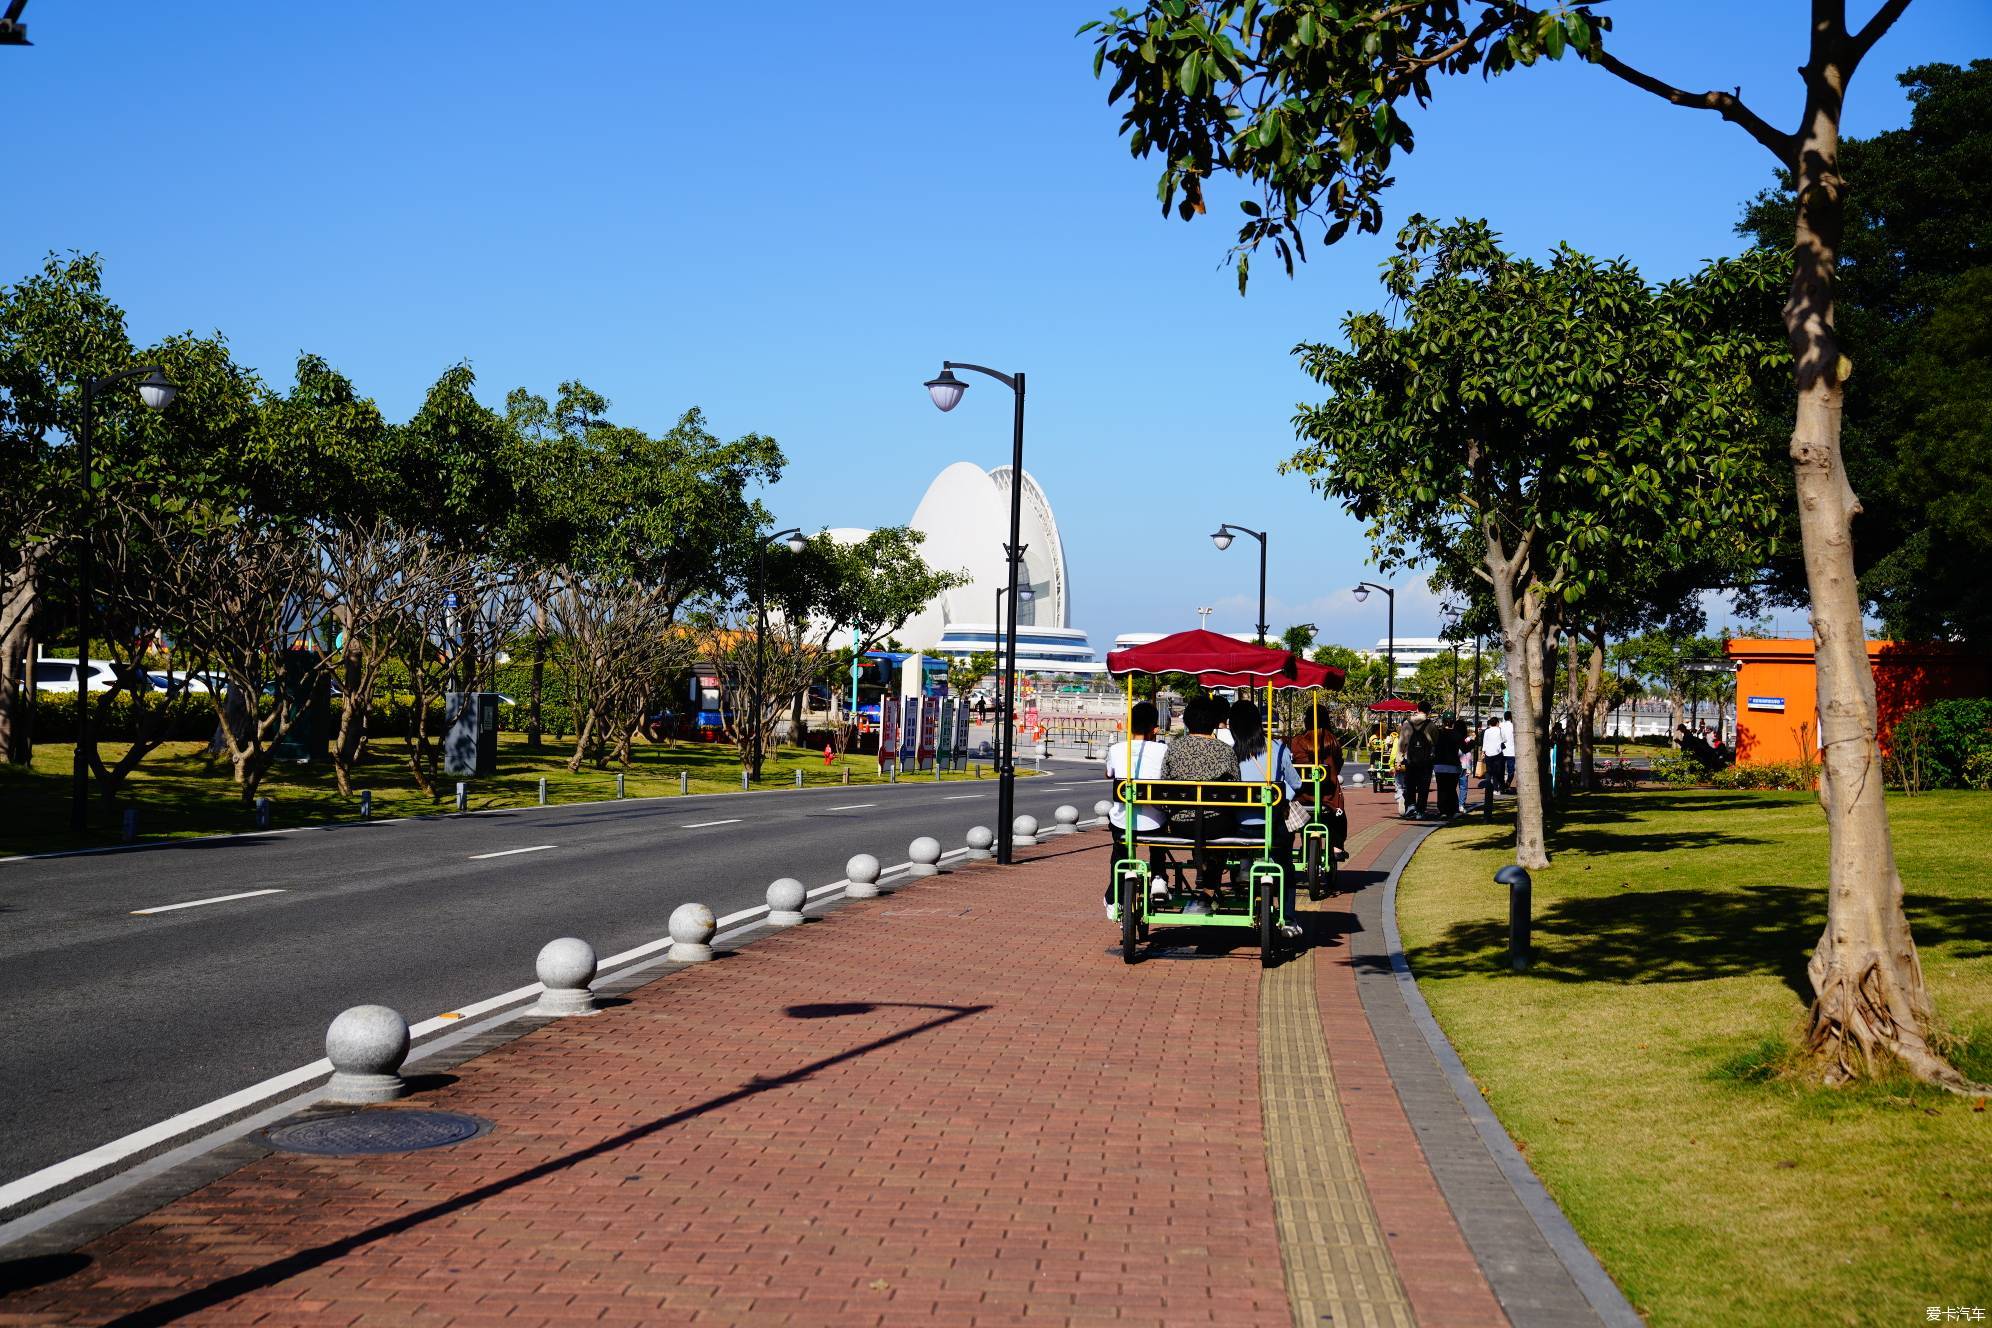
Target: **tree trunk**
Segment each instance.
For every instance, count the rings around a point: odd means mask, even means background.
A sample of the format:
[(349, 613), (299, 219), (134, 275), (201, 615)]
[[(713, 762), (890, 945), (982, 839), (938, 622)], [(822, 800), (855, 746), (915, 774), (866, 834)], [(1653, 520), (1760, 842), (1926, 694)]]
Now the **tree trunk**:
[(1796, 418), (1790, 447), (1813, 626), (1823, 766), (1818, 788), (1829, 831), (1828, 921), (1807, 967), (1816, 995), (1805, 1040), (1831, 1083), (1900, 1063), (1920, 1079), (1962, 1091), (1972, 1086), (1929, 1045), (1934, 1011), (1903, 907), (1903, 887), (1894, 860), (1878, 747), (1875, 691), (1864, 634), (1850, 527), (1861, 508), (1843, 467), (1840, 440), (1844, 381), (1851, 370), (1835, 334), (1832, 281), (1844, 219), (1845, 185), (1837, 170), (1840, 101), (1848, 73), (1844, 52), (1815, 33), (1806, 119), (1792, 162), (1797, 202), (1794, 276), (1784, 318), (1795, 360)]
[(1605, 634), (1602, 626), (1597, 626), (1588, 634), (1590, 647), (1585, 664), (1580, 727), (1578, 737), (1580, 746), (1582, 786), (1587, 790), (1596, 788), (1595, 755), (1596, 731), (1603, 703), (1603, 688), (1605, 657)]
[(12, 631), (0, 639), (0, 762), (25, 766), (32, 760), (31, 716), (34, 697), (33, 656), (28, 622), (24, 615)]
[(533, 639), (526, 734), (528, 748), (536, 751), (541, 748), (543, 730), (542, 707), (547, 629), (547, 618), (544, 600), (544, 588), (536, 596), (536, 623)]
[(1515, 721), (1515, 766), (1512, 779), (1516, 794), (1516, 863), (1531, 871), (1550, 865), (1545, 842), (1541, 757), (1537, 736), (1537, 691), (1532, 673), (1540, 668), (1544, 630), (1543, 597), (1533, 592), (1530, 580), (1520, 568), (1526, 552), (1504, 556), (1491, 521), (1487, 526), (1486, 568), (1489, 572), (1504, 646), (1504, 663)]

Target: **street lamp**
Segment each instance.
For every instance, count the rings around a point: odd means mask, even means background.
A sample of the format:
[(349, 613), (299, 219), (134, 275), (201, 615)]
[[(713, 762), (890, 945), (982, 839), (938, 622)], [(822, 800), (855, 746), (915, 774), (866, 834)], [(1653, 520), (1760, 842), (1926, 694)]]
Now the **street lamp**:
[(171, 404), (178, 390), (158, 366), (144, 365), (82, 382), (82, 415), (78, 438), (79, 469), (84, 491), (84, 512), (81, 526), (76, 588), (79, 639), (77, 665), (78, 707), (77, 736), (72, 775), (72, 829), (79, 834), (87, 829), (89, 769), (94, 752), (89, 725), (90, 710), (88, 685), (91, 674), (89, 659), (92, 582), (96, 509), (94, 496), (92, 451), (95, 398), (102, 390), (144, 375), (138, 386), (142, 404), (157, 412)]
[(749, 761), (749, 782), (758, 781), (762, 773), (764, 750), (764, 697), (766, 606), (765, 555), (769, 545), (785, 540), (790, 553), (800, 554), (807, 546), (799, 528), (790, 528), (757, 541), (756, 550), (757, 585), (756, 594), (757, 611), (756, 654), (753, 694), (753, 741)]
[(1250, 535), (1258, 541), (1260, 548), (1258, 600), (1257, 642), (1260, 646), (1266, 645), (1267, 627), (1265, 608), (1267, 556), (1267, 534), (1231, 523), (1223, 523), (1211, 536), (1212, 542), (1221, 551), (1228, 549), (1237, 534)]
[[(995, 630), (998, 635), (996, 643), (1000, 660), (1002, 647), (1001, 630), (1003, 598), (1010, 588), (999, 586), (995, 592)], [(1017, 602), (1028, 603), (1034, 602), (1034, 592), (1028, 584), (1019, 584), (1015, 586)], [(1014, 688), (1014, 673), (1006, 677), (999, 677), (999, 711), (1001, 708), (1001, 699), (1006, 687)], [(1005, 743), (1011, 740), (1010, 731), (1007, 726), (997, 735), (999, 760)]]
[(1384, 592), (1388, 599), (1387, 654), (1387, 670), (1386, 697), (1394, 696), (1396, 677), (1394, 659), (1394, 589), (1385, 585), (1364, 581), (1358, 583), (1352, 592), (1357, 602), (1361, 603), (1367, 600), (1369, 591), (1373, 589)]
[[(1026, 379), (1022, 371), (1013, 375), (970, 363), (944, 361), (941, 374), (925, 383), (934, 405), (945, 413), (957, 406), (969, 385), (952, 372), (957, 368), (982, 374), (1011, 388), (1014, 400), (1012, 469), (1010, 487), (1009, 535), (1005, 548), (1007, 563), (1004, 584), (1015, 584), (1023, 553), (1021, 541), (1021, 501), (1023, 489), (1023, 452)], [(1015, 780), (1010, 738), (1014, 728), (1015, 676), (1017, 665), (1016, 630), (1016, 604), (1019, 596), (1010, 597), (1005, 680), (999, 699), (1003, 739), (998, 748), (998, 807), (995, 846), (998, 864), (1013, 862), (1012, 828), (1014, 819)]]

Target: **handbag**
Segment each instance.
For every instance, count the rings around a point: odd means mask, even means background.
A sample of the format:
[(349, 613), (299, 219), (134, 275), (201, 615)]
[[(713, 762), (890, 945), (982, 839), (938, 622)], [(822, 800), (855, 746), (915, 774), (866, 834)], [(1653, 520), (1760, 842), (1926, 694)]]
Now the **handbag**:
[(1310, 822), (1310, 810), (1296, 799), (1288, 802), (1284, 815), (1286, 829), (1291, 833), (1300, 833)]
[(1485, 779), (1486, 773), (1486, 763), (1484, 753), (1476, 758), (1473, 770), (1473, 777)]

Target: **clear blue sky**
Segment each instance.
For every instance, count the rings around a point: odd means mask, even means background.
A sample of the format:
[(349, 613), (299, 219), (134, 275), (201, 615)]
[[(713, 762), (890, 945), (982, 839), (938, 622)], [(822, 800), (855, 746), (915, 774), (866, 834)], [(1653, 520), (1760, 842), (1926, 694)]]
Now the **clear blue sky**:
[[(724, 436), (758, 429), (780, 440), (791, 466), (765, 500), (783, 524), (872, 526), (907, 520), (932, 475), (953, 460), (1007, 461), (1009, 402), (988, 382), (942, 417), (919, 386), (946, 357), (1029, 371), (1028, 462), (1058, 511), (1075, 587), (1075, 620), (1102, 649), (1117, 631), (1193, 627), (1196, 605), (1215, 605), (1217, 629), (1250, 628), (1257, 566), (1247, 540), (1220, 555), (1205, 536), (1225, 519), (1272, 531), (1271, 622), (1316, 621), (1326, 639), (1364, 645), (1383, 635), (1381, 596), (1358, 608), (1346, 588), (1368, 571), (1357, 525), (1274, 467), (1293, 447), (1290, 416), (1311, 388), (1287, 353), (1301, 339), (1329, 339), (1349, 309), (1375, 307), (1383, 240), (1345, 241), (1286, 281), (1268, 256), (1244, 300), (1220, 262), (1231, 224), (1221, 214), (1187, 226), (1157, 215), (1153, 166), (1129, 159), (1077, 28), (1107, 3), (934, 4), (384, 3), (30, 1), (31, 49), (0, 49), (0, 122), (8, 126), (14, 195), (0, 226), (0, 281), (26, 273), (48, 249), (99, 250), (137, 338), (219, 329), (242, 361), (284, 386), (299, 350), (323, 354), (401, 419), (445, 366), (468, 359), (488, 400), (578, 377), (613, 400), (618, 416), (660, 430), (695, 404)], [(1388, 203), (1386, 235), (1410, 212), (1486, 216), (1523, 252), (1565, 241), (1597, 254), (1625, 254), (1656, 280), (1738, 247), (1731, 223), (1773, 167), (1761, 148), (1711, 115), (1672, 109), (1590, 67), (1572, 64), (1442, 83)], [(1680, 85), (1734, 87), (1777, 124), (1796, 119), (1805, 7), (1801, 0), (1623, 0), (1612, 5), (1620, 53)], [(1992, 7), (1981, 0), (1917, 0), (1856, 80), (1845, 128), (1863, 136), (1907, 121), (1894, 73), (1909, 65), (1992, 54)], [(1400, 634), (1433, 632), (1433, 603), (1414, 575), (1399, 575)]]

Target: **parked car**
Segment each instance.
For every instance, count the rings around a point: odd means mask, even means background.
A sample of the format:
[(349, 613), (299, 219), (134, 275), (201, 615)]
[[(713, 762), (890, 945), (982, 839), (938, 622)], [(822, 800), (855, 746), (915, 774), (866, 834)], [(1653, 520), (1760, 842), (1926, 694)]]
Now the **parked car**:
[[(33, 676), (35, 690), (59, 693), (73, 693), (77, 691), (77, 663), (75, 659), (39, 658), (35, 661)], [(116, 677), (115, 669), (109, 661), (93, 660), (89, 663), (90, 673), (86, 688), (92, 692), (102, 692), (111, 690)]]

